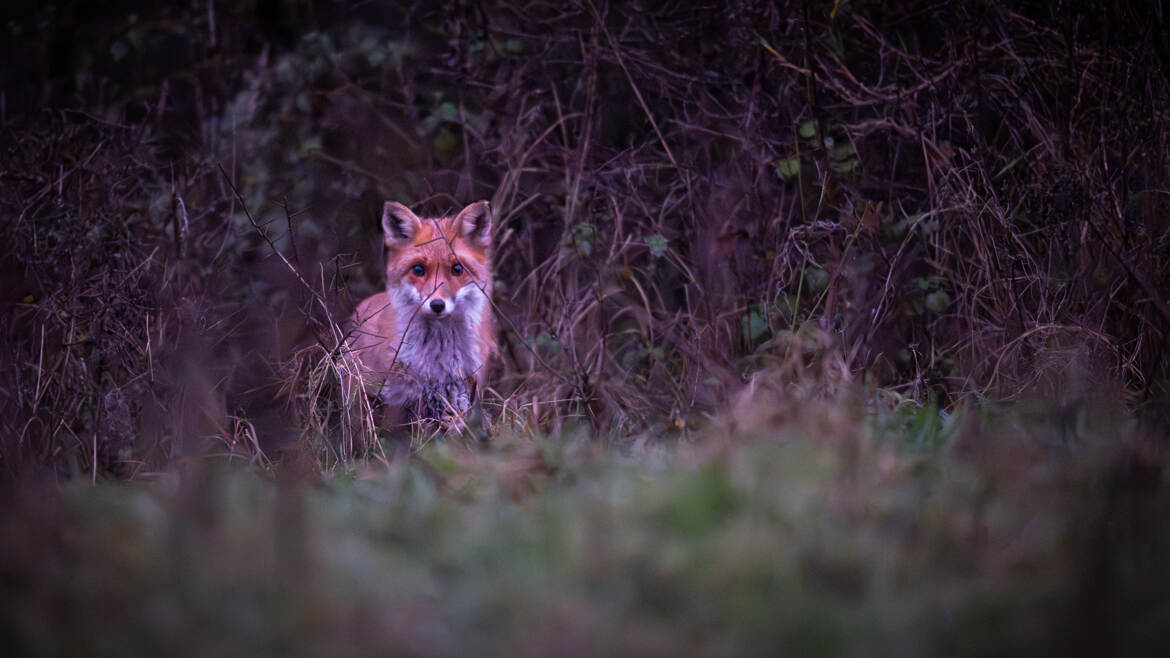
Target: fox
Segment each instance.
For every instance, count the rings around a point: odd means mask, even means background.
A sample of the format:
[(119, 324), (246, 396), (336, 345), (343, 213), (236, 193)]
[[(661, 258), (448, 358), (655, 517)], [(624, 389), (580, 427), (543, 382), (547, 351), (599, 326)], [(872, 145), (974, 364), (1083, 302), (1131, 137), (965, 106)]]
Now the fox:
[(347, 325), (347, 357), (352, 367), (342, 371), (350, 374), (343, 380), (344, 403), (350, 405), (359, 389), (382, 405), (384, 419), (396, 424), (431, 419), (447, 422), (471, 410), (484, 386), (488, 362), (497, 351), (492, 308), (492, 220), (489, 202), (477, 200), (451, 216), (421, 218), (400, 202), (385, 201), (381, 221), (384, 238), (385, 289), (359, 302)]

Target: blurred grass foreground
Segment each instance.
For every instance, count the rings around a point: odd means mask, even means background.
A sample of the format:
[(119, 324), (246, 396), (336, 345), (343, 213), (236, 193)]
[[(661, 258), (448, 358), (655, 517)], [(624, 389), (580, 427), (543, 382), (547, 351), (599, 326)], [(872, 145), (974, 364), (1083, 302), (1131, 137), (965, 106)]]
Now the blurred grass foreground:
[(1077, 412), (1068, 417), (940, 415), (930, 409), (866, 414), (848, 401), (804, 405), (783, 423), (671, 449), (607, 450), (585, 436), (538, 439), (497, 438), (490, 449), (471, 449), (450, 439), (357, 476), (333, 476), (311, 484), (224, 462), (154, 481), (25, 489), (11, 500), (0, 530), (0, 561), (6, 645), (18, 655), (1069, 655), (1160, 655), (1167, 637), (1170, 527), (1164, 437), (1146, 436), (1124, 417)]
[[(0, 647), (11, 656), (462, 655), (1161, 656), (1170, 648), (1170, 31), (1165, 3), (937, 2), (634, 2), (206, 0), (183, 2), (7, 2), (0, 13)], [(437, 214), (477, 199), (491, 199), (500, 354), (482, 396), (484, 423), (453, 436), (345, 423), (338, 392), (339, 323), (361, 298), (383, 288), (379, 207), (388, 198)]]

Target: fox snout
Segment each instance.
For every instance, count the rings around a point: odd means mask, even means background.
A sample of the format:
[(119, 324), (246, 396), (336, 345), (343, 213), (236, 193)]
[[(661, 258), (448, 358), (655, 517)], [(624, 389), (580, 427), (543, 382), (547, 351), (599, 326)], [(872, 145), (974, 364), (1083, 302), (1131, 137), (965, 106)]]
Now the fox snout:
[(443, 317), (451, 315), (454, 313), (456, 306), (454, 299), (447, 299), (439, 297), (431, 297), (424, 305), (424, 310), (426, 314), (436, 317)]
[(421, 306), (420, 313), (429, 319), (440, 319), (459, 314), (464, 310), (459, 302), (463, 296), (460, 291), (453, 294), (442, 294), (447, 287), (441, 285), (428, 296), (420, 296), (419, 302)]
[(441, 284), (428, 295), (423, 295), (411, 286), (407, 285), (403, 286), (404, 293), (413, 298), (413, 304), (425, 318), (435, 320), (455, 316), (463, 317), (468, 316), (478, 318), (482, 309), (484, 297), (483, 293), (474, 285), (467, 285), (451, 293), (442, 294), (448, 290), (449, 286)]

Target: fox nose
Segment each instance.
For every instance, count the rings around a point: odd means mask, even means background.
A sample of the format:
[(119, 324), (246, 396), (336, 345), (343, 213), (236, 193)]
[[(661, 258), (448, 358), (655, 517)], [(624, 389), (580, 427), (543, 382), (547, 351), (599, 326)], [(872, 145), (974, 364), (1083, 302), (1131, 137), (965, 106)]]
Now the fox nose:
[(430, 301), (429, 306), (434, 313), (438, 314), (443, 312), (445, 308), (445, 304), (443, 300), (437, 299)]

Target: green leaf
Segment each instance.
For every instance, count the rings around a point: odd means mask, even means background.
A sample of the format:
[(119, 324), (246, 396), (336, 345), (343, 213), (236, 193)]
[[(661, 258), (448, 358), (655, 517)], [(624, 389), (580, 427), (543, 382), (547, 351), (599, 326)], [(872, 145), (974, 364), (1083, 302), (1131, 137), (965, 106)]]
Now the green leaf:
[(439, 125), (439, 119), (437, 115), (431, 114), (424, 118), (420, 123), (418, 127), (418, 131), (420, 135), (426, 135), (432, 132)]
[(556, 338), (547, 332), (543, 332), (538, 334), (535, 340), (535, 347), (538, 353), (543, 357), (548, 358), (559, 354), (563, 346)]
[(443, 130), (433, 139), (433, 145), (436, 152), (441, 156), (448, 156), (455, 152), (458, 142), (454, 134), (447, 130)]
[(923, 407), (911, 418), (904, 441), (908, 446), (918, 449), (930, 448), (937, 444), (939, 439), (941, 422), (938, 409), (931, 404)]
[(592, 225), (582, 223), (578, 224), (573, 227), (572, 239), (579, 252), (584, 256), (588, 256), (592, 254), (595, 230)]
[(449, 101), (441, 103), (438, 107), (437, 113), (440, 118), (444, 120), (453, 121), (457, 120), (459, 114), (458, 109), (454, 103)]
[(784, 179), (789, 180), (799, 175), (800, 171), (800, 162), (798, 158), (793, 158), (780, 162), (778, 169), (779, 173)]
[(804, 272), (804, 288), (814, 295), (821, 293), (827, 287), (829, 280), (829, 275), (827, 271), (818, 267), (807, 267)]
[(668, 248), (668, 239), (660, 233), (656, 233), (647, 237), (646, 242), (653, 257), (660, 258), (665, 254)]
[(906, 236), (910, 227), (920, 214), (905, 216), (898, 219), (888, 218), (882, 221), (879, 227), (879, 235), (884, 241), (891, 242), (901, 242)]
[(833, 161), (830, 165), (833, 170), (838, 173), (848, 173), (856, 169), (860, 165), (860, 161), (855, 158), (842, 161)]
[(762, 305), (756, 304), (752, 310), (741, 317), (741, 333), (745, 344), (750, 345), (754, 345), (761, 341), (766, 335), (768, 331), (767, 324), (764, 315)]
[(798, 135), (804, 139), (812, 139), (816, 136), (817, 130), (817, 122), (814, 120), (806, 120), (799, 125), (798, 130)]
[(944, 312), (951, 302), (949, 295), (944, 290), (937, 290), (926, 295), (925, 304), (926, 308), (935, 313), (940, 313)]

